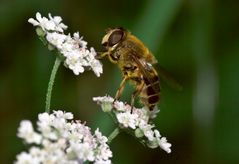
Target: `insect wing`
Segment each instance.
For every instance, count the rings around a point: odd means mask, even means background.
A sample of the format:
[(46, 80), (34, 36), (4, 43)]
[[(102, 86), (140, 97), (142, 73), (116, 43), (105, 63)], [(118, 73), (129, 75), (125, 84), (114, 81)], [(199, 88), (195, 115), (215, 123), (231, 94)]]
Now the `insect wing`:
[(158, 78), (156, 70), (151, 66), (152, 65), (148, 63), (139, 59), (135, 56), (132, 56), (132, 57), (134, 61), (138, 66), (140, 70), (143, 75), (144, 80), (146, 84), (146, 85), (150, 85), (151, 83), (151, 85), (155, 91), (156, 91), (160, 90), (159, 85), (155, 85), (155, 83), (159, 83), (159, 78)]
[(160, 79), (162, 79), (167, 85), (176, 90), (181, 91), (183, 88), (181, 84), (170, 74), (167, 70), (158, 64), (155, 65), (157, 70), (158, 70), (158, 72)]

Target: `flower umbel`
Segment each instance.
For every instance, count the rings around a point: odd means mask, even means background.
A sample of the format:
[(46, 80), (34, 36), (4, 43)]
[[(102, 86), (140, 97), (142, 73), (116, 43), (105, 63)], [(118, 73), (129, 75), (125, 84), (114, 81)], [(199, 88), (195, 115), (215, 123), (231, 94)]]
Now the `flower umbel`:
[[(39, 34), (40, 39), (44, 41), (44, 43), (48, 44), (49, 49), (53, 49), (56, 48), (59, 53), (60, 53), (62, 58), (63, 58), (65, 66), (73, 71), (75, 75), (79, 75), (79, 74), (84, 72), (86, 68), (87, 69), (92, 69), (96, 75), (97, 76), (99, 77), (102, 72), (103, 72), (102, 65), (99, 60), (95, 59), (96, 54), (95, 49), (91, 47), (89, 50), (87, 47), (87, 42), (82, 39), (84, 38), (80, 36), (78, 32), (74, 33), (72, 37), (71, 34), (64, 34), (64, 30), (67, 30), (67, 26), (66, 25), (62, 23), (62, 19), (60, 16), (56, 16), (52, 17), (49, 13), (49, 18), (43, 17), (42, 17), (40, 13), (36, 13), (36, 20), (32, 18), (31, 18), (27, 21), (33, 25), (33, 26), (37, 26), (38, 36)], [(38, 29), (40, 28), (41, 30)]]
[[(93, 100), (94, 101), (101, 105), (103, 111), (106, 112), (110, 113), (110, 114), (117, 122), (117, 123), (121, 129), (126, 131), (138, 138), (139, 138), (140, 142), (147, 145), (147, 146), (151, 148), (155, 148), (159, 147), (166, 151), (168, 153), (172, 152), (170, 151), (171, 144), (167, 142), (166, 138), (161, 136), (158, 130), (154, 129), (155, 125), (151, 123), (153, 118), (155, 118), (157, 113), (160, 111), (157, 109), (150, 111), (145, 108), (137, 108), (133, 107), (126, 103), (119, 101), (114, 101), (113, 97), (107, 96), (103, 96), (105, 97), (94, 97)], [(111, 110), (106, 110), (103, 108), (107, 107)]]
[(51, 114), (45, 113), (38, 114), (37, 129), (38, 132), (34, 131), (33, 127), (31, 122), (27, 120), (22, 121), (18, 130), (18, 137), (22, 138), (27, 144), (36, 144), (30, 148), (28, 152), (22, 152), (19, 154), (17, 156), (16, 164), (29, 163), (69, 163), (75, 164), (82, 163), (87, 161), (96, 163), (107, 164), (111, 163), (112, 152), (107, 144), (108, 139), (97, 129), (95, 130), (94, 134), (92, 134), (89, 127), (79, 121), (72, 121), (73, 117), (72, 113), (60, 111), (55, 111)]

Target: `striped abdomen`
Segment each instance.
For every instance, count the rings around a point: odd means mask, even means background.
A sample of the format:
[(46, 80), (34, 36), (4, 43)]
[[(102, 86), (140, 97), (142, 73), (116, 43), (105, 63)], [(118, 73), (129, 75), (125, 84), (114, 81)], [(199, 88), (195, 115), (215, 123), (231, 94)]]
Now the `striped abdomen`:
[(148, 107), (150, 111), (152, 111), (158, 103), (160, 99), (160, 89), (159, 78), (156, 74), (149, 79), (148, 79), (144, 77), (143, 79), (144, 83), (144, 86), (140, 94), (140, 99), (143, 104)]

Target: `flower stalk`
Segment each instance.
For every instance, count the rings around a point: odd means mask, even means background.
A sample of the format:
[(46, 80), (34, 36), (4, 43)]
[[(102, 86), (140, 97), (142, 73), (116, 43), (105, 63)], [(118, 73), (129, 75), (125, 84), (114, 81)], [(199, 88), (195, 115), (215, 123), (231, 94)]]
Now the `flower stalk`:
[(46, 95), (45, 108), (45, 112), (49, 113), (50, 111), (51, 99), (53, 87), (57, 71), (61, 63), (61, 60), (59, 56), (57, 56), (55, 62), (51, 73), (50, 78), (48, 85), (47, 93)]
[(117, 128), (115, 128), (113, 132), (108, 136), (108, 142), (106, 143), (110, 144), (112, 141), (121, 131), (118, 126)]

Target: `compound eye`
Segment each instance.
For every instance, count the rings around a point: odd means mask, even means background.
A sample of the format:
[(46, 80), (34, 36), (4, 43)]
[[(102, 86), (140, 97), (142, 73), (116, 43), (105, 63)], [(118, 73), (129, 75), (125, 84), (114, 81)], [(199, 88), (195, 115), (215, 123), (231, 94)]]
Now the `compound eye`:
[(120, 30), (116, 30), (118, 31), (114, 31), (110, 36), (108, 41), (109, 45), (109, 46), (113, 46), (121, 41), (123, 37), (124, 33), (124, 32)]

